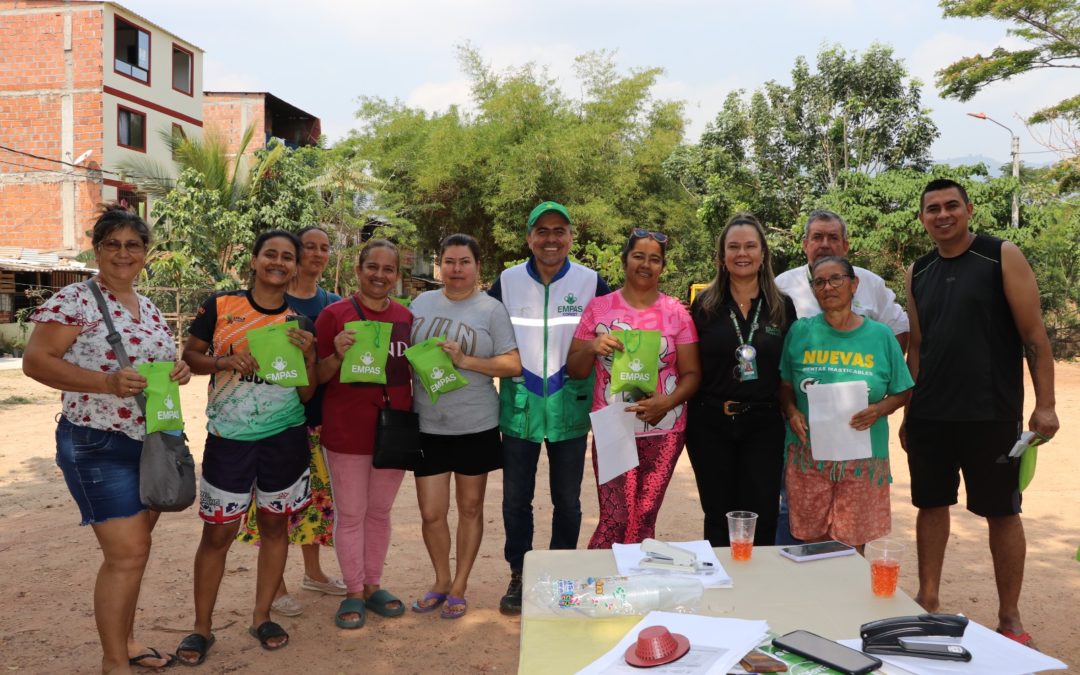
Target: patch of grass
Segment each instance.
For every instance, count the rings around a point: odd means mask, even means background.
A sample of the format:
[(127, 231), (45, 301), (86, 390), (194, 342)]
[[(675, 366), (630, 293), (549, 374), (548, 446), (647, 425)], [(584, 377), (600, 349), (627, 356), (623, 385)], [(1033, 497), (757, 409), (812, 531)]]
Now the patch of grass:
[(36, 403), (36, 399), (31, 398), (19, 395), (11, 396), (4, 399), (0, 400), (0, 404), (10, 405), (27, 404), (31, 404)]

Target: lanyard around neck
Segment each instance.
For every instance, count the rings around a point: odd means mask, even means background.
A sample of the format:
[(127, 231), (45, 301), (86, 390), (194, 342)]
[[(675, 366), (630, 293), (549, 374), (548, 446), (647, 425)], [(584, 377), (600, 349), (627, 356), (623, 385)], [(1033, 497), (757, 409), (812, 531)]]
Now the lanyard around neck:
[(749, 335), (744, 339), (734, 309), (729, 309), (730, 316), (736, 333), (740, 341), (740, 345), (751, 344), (755, 333), (758, 328), (761, 308), (763, 303), (761, 298), (759, 298), (751, 324)]

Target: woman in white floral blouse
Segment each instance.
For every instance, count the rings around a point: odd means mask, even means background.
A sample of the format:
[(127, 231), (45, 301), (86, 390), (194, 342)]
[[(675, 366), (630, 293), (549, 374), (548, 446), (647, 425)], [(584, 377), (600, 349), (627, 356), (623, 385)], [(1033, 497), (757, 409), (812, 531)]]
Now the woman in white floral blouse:
[(34, 311), (30, 318), (36, 325), (24, 353), (23, 368), (26, 375), (46, 385), (61, 390), (63, 410), (57, 427), (57, 463), (80, 510), (83, 525), (91, 524), (105, 558), (95, 584), (94, 611), (103, 652), (102, 672), (127, 673), (135, 666), (154, 668), (171, 665), (176, 658), (135, 642), (133, 624), (142, 576), (149, 556), (152, 530), (160, 514), (145, 507), (139, 499), (139, 462), (146, 424), (135, 398), (148, 384), (133, 366), (143, 362), (176, 361), (170, 378), (185, 385), (191, 377), (189, 366), (177, 358), (175, 341), (158, 309), (132, 286), (144, 266), (151, 233), (142, 218), (117, 206), (107, 208), (93, 226), (92, 243), (99, 272), (96, 277), (132, 365), (121, 368), (106, 338), (108, 331), (90, 289), (83, 281), (63, 288)]

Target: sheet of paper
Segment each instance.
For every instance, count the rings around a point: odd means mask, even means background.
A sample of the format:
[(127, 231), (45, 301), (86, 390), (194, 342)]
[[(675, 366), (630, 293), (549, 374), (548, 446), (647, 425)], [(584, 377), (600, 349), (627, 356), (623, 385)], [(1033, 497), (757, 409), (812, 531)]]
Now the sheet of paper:
[(626, 576), (642, 574), (656, 574), (668, 576), (698, 579), (705, 588), (716, 588), (733, 587), (733, 581), (721, 564), (714, 550), (706, 539), (683, 542), (664, 542), (688, 550), (697, 555), (698, 560), (712, 563), (714, 567), (711, 573), (680, 572), (643, 568), (639, 566), (642, 559), (646, 557), (639, 544), (613, 544), (612, 549), (619, 575)]
[(850, 426), (851, 417), (868, 406), (868, 391), (866, 383), (862, 381), (810, 385), (806, 389), (809, 406), (809, 424), (812, 455), (815, 460), (843, 461), (872, 457), (870, 430), (858, 431)]
[(607, 673), (642, 673), (641, 669), (621, 670), (620, 666), (630, 667), (626, 664), (624, 656), (627, 649), (636, 642), (641, 629), (662, 624), (672, 633), (684, 635), (690, 641), (690, 651), (682, 658), (670, 664), (648, 668), (649, 675), (701, 675), (708, 674), (725, 675), (748, 652), (761, 642), (768, 630), (768, 623), (762, 620), (748, 620), (712, 617), (656, 611), (648, 614), (624, 636), (614, 648), (579, 672), (580, 675), (601, 675)]
[[(1019, 644), (971, 620), (959, 642), (973, 655), (970, 662), (959, 662), (876, 654), (886, 664), (895, 665), (917, 675), (957, 675), (991, 673), (998, 675), (1021, 675), (1051, 670), (1064, 670), (1068, 666), (1059, 660)], [(861, 650), (861, 639), (839, 641), (844, 645)]]
[(594, 441), (596, 446), (598, 483), (603, 484), (639, 465), (634, 431), (635, 414), (624, 410), (625, 405), (616, 402), (590, 414)]

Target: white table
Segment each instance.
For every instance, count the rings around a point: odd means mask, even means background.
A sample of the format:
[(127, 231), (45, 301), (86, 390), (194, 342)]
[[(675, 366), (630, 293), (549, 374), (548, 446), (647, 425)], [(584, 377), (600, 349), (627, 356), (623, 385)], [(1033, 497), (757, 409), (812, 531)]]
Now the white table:
[[(755, 547), (751, 562), (733, 562), (727, 548), (716, 549), (719, 560), (735, 583), (733, 588), (706, 590), (700, 614), (767, 621), (777, 635), (801, 628), (832, 639), (856, 638), (862, 623), (888, 617), (920, 614), (923, 610), (899, 588), (893, 598), (879, 598), (870, 593), (869, 564), (859, 555), (797, 563), (779, 555), (775, 547)], [(526, 595), (522, 616), (519, 673), (574, 673), (611, 649), (641, 617), (591, 618), (576, 614), (558, 616), (532, 602), (527, 593), (542, 575), (558, 578), (579, 578), (617, 575), (614, 559), (610, 551), (578, 550), (574, 551), (530, 551), (525, 558), (523, 579)]]

